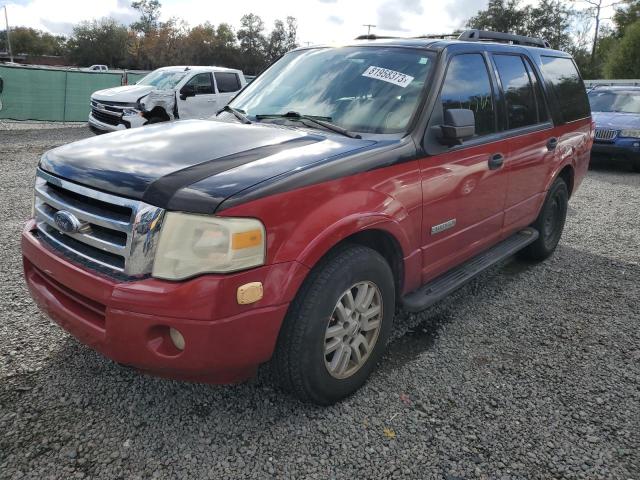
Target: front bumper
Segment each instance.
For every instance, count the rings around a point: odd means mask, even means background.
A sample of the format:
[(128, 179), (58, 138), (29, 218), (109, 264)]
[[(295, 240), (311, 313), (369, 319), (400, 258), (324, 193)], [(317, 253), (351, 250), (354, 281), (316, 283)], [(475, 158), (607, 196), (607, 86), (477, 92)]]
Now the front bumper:
[(618, 159), (636, 162), (640, 162), (640, 139), (628, 139), (619, 139), (614, 143), (594, 142), (592, 149), (592, 155), (597, 158), (619, 160)]
[(124, 115), (121, 122), (117, 125), (113, 125), (108, 123), (103, 122), (94, 117), (92, 113), (90, 113), (88, 119), (89, 127), (105, 132), (110, 132), (129, 129), (127, 128), (134, 128), (142, 126), (146, 123), (146, 119), (138, 115)]
[[(269, 360), (273, 352), (281, 324), (291, 298), (309, 269), (296, 262), (267, 266), (231, 275), (205, 275), (185, 282), (170, 282), (150, 278), (128, 282), (118, 281), (68, 261), (37, 238), (32, 221), (23, 230), (22, 243), (24, 272), (29, 291), (39, 307), (57, 323), (83, 343), (116, 361), (160, 376), (211, 383), (237, 383), (253, 376), (259, 364)], [(265, 288), (265, 298), (252, 305), (238, 305), (235, 296), (237, 287), (251, 281), (262, 281)], [(181, 331), (185, 341), (185, 350), (178, 350), (169, 338), (169, 327)], [(284, 278), (295, 279), (288, 288), (282, 288)]]

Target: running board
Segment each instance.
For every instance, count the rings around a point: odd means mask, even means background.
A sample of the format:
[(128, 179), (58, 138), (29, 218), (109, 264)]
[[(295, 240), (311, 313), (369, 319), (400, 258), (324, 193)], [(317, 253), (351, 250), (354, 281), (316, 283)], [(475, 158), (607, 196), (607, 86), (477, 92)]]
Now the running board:
[(488, 268), (505, 259), (535, 241), (539, 235), (538, 231), (532, 228), (526, 228), (442, 275), (403, 297), (402, 302), (404, 309), (410, 312), (421, 311), (438, 302)]

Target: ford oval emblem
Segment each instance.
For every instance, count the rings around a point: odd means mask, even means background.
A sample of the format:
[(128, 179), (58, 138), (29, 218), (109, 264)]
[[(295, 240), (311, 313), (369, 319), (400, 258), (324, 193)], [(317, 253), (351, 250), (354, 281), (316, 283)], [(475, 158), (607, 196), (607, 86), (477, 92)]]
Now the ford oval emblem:
[(70, 234), (78, 232), (82, 226), (82, 224), (78, 218), (68, 211), (60, 210), (54, 214), (53, 219), (56, 225), (60, 231)]

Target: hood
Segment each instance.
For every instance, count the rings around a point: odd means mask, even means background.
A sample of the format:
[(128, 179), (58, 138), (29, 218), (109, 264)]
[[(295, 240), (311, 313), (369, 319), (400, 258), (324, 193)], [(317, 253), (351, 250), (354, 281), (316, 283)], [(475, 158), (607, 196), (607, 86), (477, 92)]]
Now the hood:
[(351, 138), (282, 127), (271, 124), (248, 125), (200, 120), (188, 120), (149, 126), (89, 138), (51, 150), (43, 155), (40, 166), (43, 170), (76, 183), (121, 196), (144, 201), (163, 208), (211, 214), (226, 198), (268, 179), (341, 158), (353, 152), (375, 147), (376, 141)]
[(146, 85), (130, 85), (126, 86), (115, 87), (94, 92), (91, 97), (94, 100), (101, 101), (110, 101), (128, 103), (135, 103), (142, 97), (148, 94), (155, 89), (155, 87)]
[(596, 124), (596, 128), (605, 128), (618, 130), (623, 129), (640, 129), (640, 114), (612, 112), (593, 112), (592, 116)]

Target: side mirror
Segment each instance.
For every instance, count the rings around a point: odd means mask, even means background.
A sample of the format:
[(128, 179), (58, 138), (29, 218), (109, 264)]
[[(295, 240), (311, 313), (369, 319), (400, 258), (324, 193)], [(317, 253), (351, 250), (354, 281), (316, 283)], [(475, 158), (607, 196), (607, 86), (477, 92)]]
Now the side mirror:
[(472, 138), (475, 134), (475, 116), (473, 111), (469, 109), (449, 109), (444, 112), (444, 124), (440, 126), (441, 134), (439, 138), (440, 143), (450, 146), (459, 145), (465, 140)]
[(194, 97), (196, 94), (195, 86), (191, 85), (186, 85), (181, 88), (180, 93), (180, 97), (182, 100), (186, 100), (186, 98), (190, 97)]

